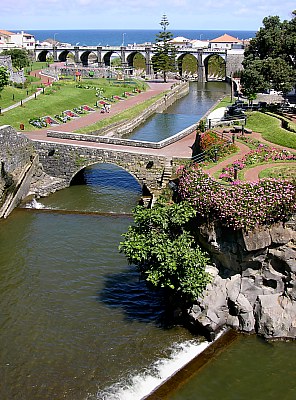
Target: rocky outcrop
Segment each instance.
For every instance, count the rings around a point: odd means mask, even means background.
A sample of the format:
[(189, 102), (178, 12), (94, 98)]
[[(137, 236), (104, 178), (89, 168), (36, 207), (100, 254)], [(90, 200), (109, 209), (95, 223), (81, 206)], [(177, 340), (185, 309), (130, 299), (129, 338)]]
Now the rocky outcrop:
[(212, 256), (215, 266), (207, 267), (213, 278), (212, 283), (208, 285), (204, 297), (199, 299), (188, 312), (190, 322), (194, 325), (201, 325), (212, 336), (223, 327), (228, 326), (244, 332), (255, 332), (267, 338), (296, 338), (296, 243), (295, 220), (291, 220), (288, 224), (279, 223), (269, 227), (260, 228), (250, 233), (238, 232), (225, 228), (217, 223), (201, 226), (198, 233), (199, 240)]

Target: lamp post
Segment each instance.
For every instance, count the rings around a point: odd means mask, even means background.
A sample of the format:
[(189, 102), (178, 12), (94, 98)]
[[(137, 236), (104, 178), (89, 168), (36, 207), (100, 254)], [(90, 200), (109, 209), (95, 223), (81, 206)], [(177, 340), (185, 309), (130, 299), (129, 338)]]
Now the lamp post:
[(53, 48), (53, 60), (54, 62), (57, 61), (57, 50), (56, 39), (56, 35), (59, 33), (54, 33), (54, 37)]
[(54, 47), (56, 47), (56, 35), (59, 33), (54, 33)]
[(124, 45), (125, 37), (126, 33), (123, 33), (122, 36), (122, 48)]

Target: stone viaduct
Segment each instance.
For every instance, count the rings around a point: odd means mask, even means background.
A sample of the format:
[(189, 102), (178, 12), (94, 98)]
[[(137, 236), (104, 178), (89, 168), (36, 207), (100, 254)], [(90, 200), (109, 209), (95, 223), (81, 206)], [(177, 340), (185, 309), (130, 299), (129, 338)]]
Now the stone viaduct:
[[(66, 62), (69, 54), (73, 55), (75, 64), (85, 66), (89, 66), (89, 58), (91, 54), (96, 61), (96, 64), (99, 68), (111, 66), (111, 59), (112, 55), (120, 57), (123, 69), (131, 73), (133, 69), (133, 62), (134, 58), (137, 54), (141, 54), (145, 58), (146, 74), (150, 76), (153, 72), (152, 63), (152, 58), (154, 54), (153, 46), (127, 45), (129, 46), (108, 46), (104, 47), (100, 46), (69, 46), (65, 47), (57, 46), (50, 47), (46, 46), (37, 46), (35, 49), (35, 57), (37, 61), (46, 61), (47, 55), (52, 55), (55, 62)], [(176, 60), (179, 70), (181, 71), (182, 60), (187, 55), (191, 55), (196, 58), (198, 69), (198, 81), (204, 81), (208, 79), (208, 62), (210, 58), (215, 55), (221, 57), (225, 63), (225, 77), (230, 77), (234, 72), (242, 69), (243, 53), (244, 49), (220, 50), (215, 50), (196, 48), (177, 48), (176, 55)]]

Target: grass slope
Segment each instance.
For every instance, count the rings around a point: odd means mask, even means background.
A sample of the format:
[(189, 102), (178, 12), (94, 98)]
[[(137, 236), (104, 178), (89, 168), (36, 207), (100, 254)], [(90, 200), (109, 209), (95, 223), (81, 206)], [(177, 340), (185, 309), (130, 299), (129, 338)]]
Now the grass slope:
[(281, 128), (281, 122), (276, 118), (265, 114), (260, 112), (251, 112), (247, 113), (248, 117), (246, 126), (254, 131), (260, 133), (264, 139), (272, 143), (287, 147), (292, 149), (296, 149), (296, 134)]

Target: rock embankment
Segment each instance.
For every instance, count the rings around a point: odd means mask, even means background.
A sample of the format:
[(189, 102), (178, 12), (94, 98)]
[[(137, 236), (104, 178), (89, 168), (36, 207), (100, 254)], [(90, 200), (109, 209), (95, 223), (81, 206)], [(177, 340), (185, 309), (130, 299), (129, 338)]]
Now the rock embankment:
[(190, 323), (196, 326), (202, 326), (211, 337), (224, 326), (228, 326), (244, 332), (251, 333), (255, 332), (269, 339), (280, 338), (296, 338), (296, 223), (295, 219), (286, 224), (279, 223), (267, 228), (259, 228), (248, 234), (241, 231), (236, 232), (223, 227), (217, 223), (201, 225), (198, 234), (199, 240), (212, 256), (216, 266), (208, 267), (209, 272), (213, 275), (213, 281), (208, 286), (203, 298), (198, 299), (192, 308), (188, 310)]

